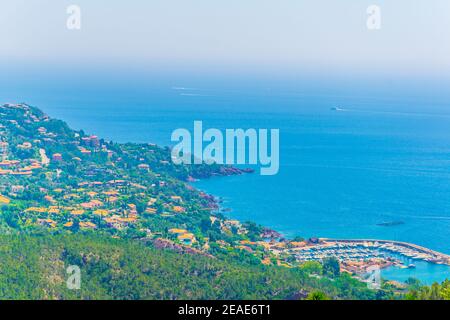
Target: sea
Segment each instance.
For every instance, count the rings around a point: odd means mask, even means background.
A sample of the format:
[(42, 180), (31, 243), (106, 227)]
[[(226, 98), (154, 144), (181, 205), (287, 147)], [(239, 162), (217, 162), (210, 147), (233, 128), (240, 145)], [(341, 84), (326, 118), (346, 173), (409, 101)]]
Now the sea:
[[(343, 239), (374, 239), (397, 240), (415, 243), (450, 255), (450, 99), (444, 96), (437, 99), (435, 94), (422, 95), (407, 88), (395, 95), (385, 85), (385, 93), (363, 91), (360, 84), (353, 92), (350, 86), (337, 90), (321, 88), (319, 80), (314, 86), (304, 81), (296, 86), (292, 79), (286, 87), (278, 81), (236, 83), (229, 79), (215, 82), (189, 78), (171, 79), (168, 75), (162, 83), (155, 79), (144, 83), (140, 80), (119, 81), (103, 80), (70, 81), (70, 86), (61, 81), (34, 78), (2, 83), (0, 98), (2, 102), (25, 102), (40, 108), (53, 117), (65, 120), (72, 127), (117, 142), (150, 142), (165, 146), (174, 144), (170, 141), (171, 133), (178, 128), (193, 130), (193, 122), (201, 119), (204, 128), (231, 129), (280, 129), (280, 170), (276, 176), (263, 176), (258, 173), (208, 179), (196, 182), (194, 186), (220, 198), (228, 216), (244, 221), (253, 221), (281, 232), (286, 237), (321, 237)], [(402, 282), (412, 276), (427, 284), (450, 277), (450, 267), (417, 261), (409, 261), (417, 266), (413, 269), (388, 268), (382, 271), (382, 277)]]

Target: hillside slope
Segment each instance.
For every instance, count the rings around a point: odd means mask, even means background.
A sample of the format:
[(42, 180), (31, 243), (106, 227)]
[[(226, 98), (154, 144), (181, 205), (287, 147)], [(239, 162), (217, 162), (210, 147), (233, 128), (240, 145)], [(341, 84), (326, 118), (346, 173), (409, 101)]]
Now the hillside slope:
[[(94, 235), (70, 235), (46, 236), (0, 236), (0, 299), (276, 299), (305, 298), (308, 293), (319, 290), (331, 298), (354, 299), (362, 299), (375, 298), (374, 292), (347, 276), (343, 276), (333, 281), (309, 276), (306, 270), (254, 264), (222, 257), (218, 259), (199, 255), (183, 254), (153, 248), (135, 241), (120, 240), (101, 237)], [(66, 284), (69, 274), (65, 271), (69, 265), (77, 265), (81, 270), (81, 290), (69, 290)]]

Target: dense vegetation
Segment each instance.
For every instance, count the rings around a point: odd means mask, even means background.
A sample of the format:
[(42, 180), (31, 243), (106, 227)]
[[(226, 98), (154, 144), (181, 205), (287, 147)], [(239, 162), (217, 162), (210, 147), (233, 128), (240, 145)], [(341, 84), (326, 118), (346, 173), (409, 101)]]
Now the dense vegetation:
[(435, 283), (430, 286), (424, 286), (416, 279), (410, 279), (407, 281), (409, 292), (405, 295), (405, 299), (412, 300), (450, 300), (450, 281), (446, 280), (440, 284)]
[[(156, 249), (136, 241), (121, 240), (89, 235), (62, 235), (58, 236), (0, 236), (0, 297), (4, 299), (199, 299), (271, 299), (304, 298), (309, 294), (309, 298), (358, 298), (362, 299), (375, 298), (375, 294), (360, 283), (348, 276), (340, 276), (332, 280), (326, 278), (312, 277), (307, 270), (261, 265), (224, 257), (220, 259), (198, 255), (181, 255), (171, 251)], [(66, 283), (68, 276), (65, 269), (72, 264), (81, 268), (81, 290), (68, 290)]]

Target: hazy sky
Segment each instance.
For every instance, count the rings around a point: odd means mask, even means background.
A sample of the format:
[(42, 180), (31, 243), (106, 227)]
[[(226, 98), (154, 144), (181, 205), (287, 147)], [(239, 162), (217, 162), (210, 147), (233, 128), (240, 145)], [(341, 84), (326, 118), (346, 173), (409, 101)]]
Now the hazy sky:
[[(154, 67), (207, 68), (270, 70), (304, 70), (326, 72), (333, 69), (361, 73), (380, 72), (394, 72), (442, 74), (450, 74), (450, 0), (225, 0), (221, 1), (205, 0), (132, 0), (128, 1), (108, 0), (5, 0), (0, 2), (0, 37), (1, 41), (0, 64), (11, 66), (30, 63), (53, 64), (65, 64), (88, 67), (97, 64), (125, 67), (148, 66)], [(66, 29), (67, 5), (76, 4), (81, 8), (81, 31), (71, 31)], [(369, 31), (366, 26), (367, 15), (366, 10), (372, 3), (381, 7), (381, 30)]]

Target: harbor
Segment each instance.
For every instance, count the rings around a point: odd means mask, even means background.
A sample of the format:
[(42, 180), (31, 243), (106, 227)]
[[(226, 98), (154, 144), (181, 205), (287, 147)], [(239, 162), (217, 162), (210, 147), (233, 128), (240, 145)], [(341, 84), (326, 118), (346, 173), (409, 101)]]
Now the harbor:
[(438, 252), (413, 244), (397, 241), (365, 239), (346, 240), (321, 238), (292, 244), (286, 253), (294, 256), (298, 262), (319, 261), (333, 257), (339, 260), (341, 265), (342, 271), (358, 274), (365, 273), (368, 267), (373, 266), (377, 266), (381, 269), (393, 266), (404, 269), (410, 269), (415, 268), (415, 263), (407, 263), (404, 261), (421, 261), (435, 264), (446, 265), (450, 265), (450, 256), (442, 253)]

